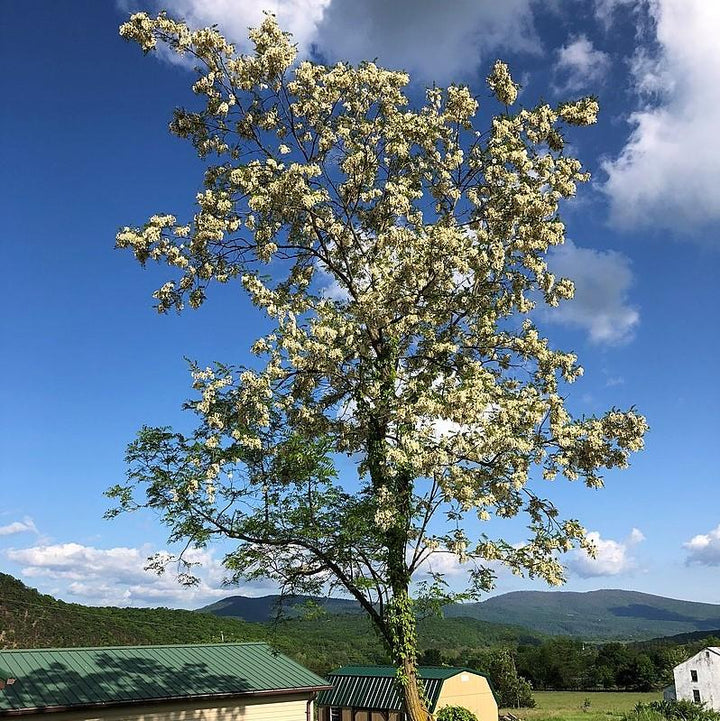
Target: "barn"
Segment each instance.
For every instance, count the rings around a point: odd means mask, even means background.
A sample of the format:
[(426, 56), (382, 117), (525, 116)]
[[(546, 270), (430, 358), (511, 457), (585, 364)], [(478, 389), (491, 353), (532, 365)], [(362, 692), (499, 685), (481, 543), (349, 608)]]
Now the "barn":
[[(333, 672), (327, 677), (333, 688), (322, 692), (317, 697), (318, 721), (404, 721), (402, 699), (395, 682), (396, 668), (389, 666), (347, 666)], [(488, 679), (477, 671), (465, 668), (437, 667), (422, 667), (417, 670), (432, 713), (438, 711), (445, 706), (462, 706), (473, 712), (480, 721), (497, 721), (498, 707)]]
[(51, 721), (211, 721), (306, 721), (313, 718), (313, 703), (317, 692), (330, 689), (325, 680), (263, 643), (228, 643), (224, 644), (85, 648), (0, 650), (0, 717), (21, 716), (31, 720), (50, 714)]

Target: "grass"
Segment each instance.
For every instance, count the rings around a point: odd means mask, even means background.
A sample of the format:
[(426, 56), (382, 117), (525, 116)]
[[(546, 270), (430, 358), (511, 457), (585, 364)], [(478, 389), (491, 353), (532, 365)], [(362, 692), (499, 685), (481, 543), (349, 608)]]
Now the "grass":
[(634, 708), (637, 703), (646, 703), (662, 699), (662, 692), (633, 692), (535, 691), (536, 708), (529, 709), (503, 709), (501, 713), (510, 712), (524, 721), (613, 721)]

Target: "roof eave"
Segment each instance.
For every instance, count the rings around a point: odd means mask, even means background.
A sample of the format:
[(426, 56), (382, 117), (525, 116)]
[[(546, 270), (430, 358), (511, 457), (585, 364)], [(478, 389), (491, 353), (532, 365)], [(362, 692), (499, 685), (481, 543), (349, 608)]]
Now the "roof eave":
[(143, 705), (154, 705), (172, 702), (215, 700), (284, 695), (311, 694), (332, 689), (332, 685), (318, 685), (313, 686), (253, 691), (172, 696), (128, 700), (64, 705), (0, 710), (0, 717), (10, 717), (34, 714), (55, 713), (88, 709), (112, 708)]

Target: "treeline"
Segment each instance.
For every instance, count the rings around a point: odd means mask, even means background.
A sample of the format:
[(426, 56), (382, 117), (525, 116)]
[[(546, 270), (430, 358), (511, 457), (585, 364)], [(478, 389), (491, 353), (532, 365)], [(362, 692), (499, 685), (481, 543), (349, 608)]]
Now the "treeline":
[[(707, 646), (720, 645), (720, 639), (714, 635), (679, 643), (670, 638), (642, 642), (593, 644), (574, 639), (554, 638), (537, 643), (515, 646), (504, 651), (512, 660), (518, 678), (525, 679), (534, 690), (605, 690), (648, 691), (660, 689), (673, 682), (673, 667)], [(422, 663), (466, 666), (486, 672), (495, 681), (499, 650), (495, 648), (456, 654), (430, 649), (421, 656)], [(510, 679), (513, 673), (507, 670), (503, 676)]]
[(530, 681), (535, 689), (570, 690), (619, 690), (650, 691), (672, 683), (672, 668), (684, 658), (682, 647), (659, 647), (651, 648), (614, 642), (597, 646), (570, 639), (553, 639), (536, 647), (522, 646), (517, 648), (517, 665), (519, 673)]

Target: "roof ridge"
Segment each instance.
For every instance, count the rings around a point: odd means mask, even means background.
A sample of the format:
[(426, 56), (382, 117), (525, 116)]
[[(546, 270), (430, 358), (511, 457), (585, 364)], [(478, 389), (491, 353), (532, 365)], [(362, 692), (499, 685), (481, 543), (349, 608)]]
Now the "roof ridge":
[[(336, 676), (373, 676), (372, 671), (381, 672), (397, 671), (397, 667), (390, 664), (362, 665), (347, 664), (347, 665), (335, 669), (327, 673), (327, 677)], [(423, 665), (417, 667), (418, 676), (422, 677), (423, 673), (441, 672), (449, 678), (460, 673), (472, 673), (481, 677), (488, 678), (487, 674), (467, 666), (439, 666)]]
[(178, 648), (190, 648), (248, 646), (269, 646), (268, 642), (260, 641), (249, 641), (247, 642), (229, 642), (201, 643), (195, 644), (191, 643), (179, 644), (147, 644), (100, 646), (64, 647), (11, 648), (0, 649), (0, 654), (10, 653), (47, 652), (93, 651), (114, 650), (145, 649)]

